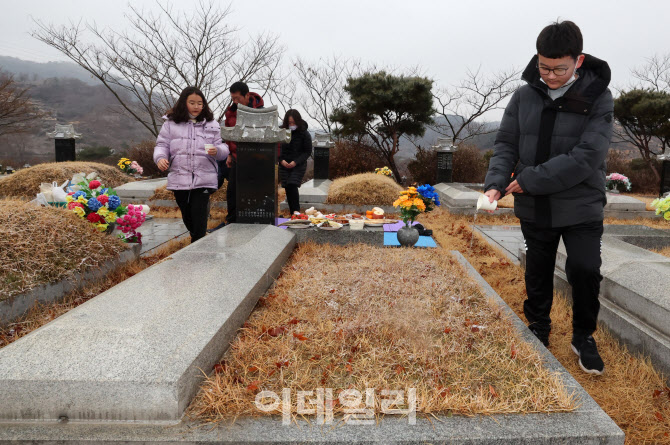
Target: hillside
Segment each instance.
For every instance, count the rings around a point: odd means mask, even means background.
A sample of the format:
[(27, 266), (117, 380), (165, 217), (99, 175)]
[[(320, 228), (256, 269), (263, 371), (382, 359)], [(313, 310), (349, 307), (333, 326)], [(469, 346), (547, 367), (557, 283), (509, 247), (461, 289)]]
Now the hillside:
[(61, 78), (72, 78), (77, 79), (90, 85), (97, 85), (98, 81), (82, 68), (72, 62), (51, 62), (41, 63), (23, 60), (18, 58), (6, 56), (0, 56), (0, 69), (7, 72), (14, 74), (17, 80), (26, 81), (36, 81), (54, 77)]
[(118, 153), (141, 140), (153, 139), (151, 133), (135, 120), (123, 113), (114, 96), (101, 84), (89, 84), (75, 78), (57, 78), (37, 79), (20, 82), (19, 84), (30, 87), (30, 95), (36, 103), (52, 116), (35, 123), (28, 134), (13, 135), (0, 138), (0, 159), (13, 159), (15, 164), (32, 163), (40, 161), (52, 161), (54, 156), (54, 141), (46, 136), (46, 131), (53, 131), (55, 123), (73, 123), (76, 131), (82, 134), (82, 138), (77, 141), (77, 149), (98, 146), (108, 146)]

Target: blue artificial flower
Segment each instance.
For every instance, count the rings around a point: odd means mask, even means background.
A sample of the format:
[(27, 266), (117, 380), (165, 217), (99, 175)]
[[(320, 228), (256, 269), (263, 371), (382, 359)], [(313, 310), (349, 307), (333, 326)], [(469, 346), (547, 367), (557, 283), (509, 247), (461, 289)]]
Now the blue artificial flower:
[(81, 191), (76, 191), (73, 196), (73, 200), (75, 200), (79, 198), (80, 196), (84, 196), (86, 195), (85, 192)]
[(101, 192), (99, 193), (101, 194), (105, 194), (107, 193), (109, 189), (107, 188), (103, 188)]
[(108, 206), (109, 210), (114, 210), (121, 204), (121, 200), (119, 196), (115, 195), (111, 195), (110, 197), (109, 195)]
[(90, 198), (87, 203), (88, 208), (92, 211), (96, 212), (102, 207), (102, 203), (95, 198)]

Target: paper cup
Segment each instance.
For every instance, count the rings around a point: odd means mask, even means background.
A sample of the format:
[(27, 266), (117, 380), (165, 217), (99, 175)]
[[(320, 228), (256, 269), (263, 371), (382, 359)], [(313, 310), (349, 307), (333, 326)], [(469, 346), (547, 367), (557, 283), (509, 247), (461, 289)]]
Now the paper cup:
[(476, 208), (478, 210), (495, 211), (497, 207), (497, 201), (490, 202), (488, 197), (486, 195), (482, 194), (481, 194), (478, 199)]
[(215, 145), (213, 144), (205, 144), (205, 151), (208, 152), (210, 148), (215, 148)]
[(365, 224), (365, 220), (358, 220), (351, 219), (349, 222), (350, 230), (363, 230)]

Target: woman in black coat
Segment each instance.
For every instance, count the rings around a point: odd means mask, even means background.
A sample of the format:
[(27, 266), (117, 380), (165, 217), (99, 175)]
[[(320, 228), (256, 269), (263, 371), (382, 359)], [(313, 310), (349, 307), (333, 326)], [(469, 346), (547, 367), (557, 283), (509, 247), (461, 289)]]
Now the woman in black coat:
[(298, 187), (302, 184), (302, 180), (306, 170), (308, 158), (312, 155), (312, 141), (310, 133), (307, 131), (308, 125), (301, 117), (300, 113), (296, 110), (292, 109), (287, 111), (283, 121), (282, 128), (287, 128), (291, 130), (291, 142), (280, 144), (280, 154), (278, 159), (279, 165), (279, 174), (282, 187), (285, 188), (288, 203), (291, 215), (300, 211)]

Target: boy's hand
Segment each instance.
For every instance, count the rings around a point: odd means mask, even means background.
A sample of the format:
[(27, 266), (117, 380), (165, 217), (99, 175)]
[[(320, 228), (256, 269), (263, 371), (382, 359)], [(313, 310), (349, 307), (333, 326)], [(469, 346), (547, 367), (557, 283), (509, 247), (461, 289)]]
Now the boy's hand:
[(524, 192), (521, 187), (515, 179), (512, 183), (510, 183), (506, 189), (506, 195), (510, 194), (511, 193), (524, 193)]
[(487, 191), (487, 192), (483, 194), (488, 197), (490, 203), (491, 203), (500, 199), (501, 195), (501, 194), (498, 190), (494, 189), (491, 189)]
[[(492, 203), (500, 199), (501, 195), (500, 191), (499, 191), (495, 189), (491, 189), (484, 193), (484, 195), (488, 198), (490, 203)], [(485, 210), (488, 214), (489, 213), (493, 214), (494, 212), (495, 211)]]

